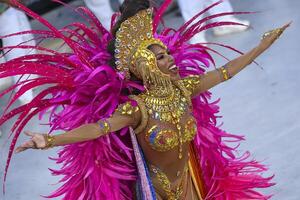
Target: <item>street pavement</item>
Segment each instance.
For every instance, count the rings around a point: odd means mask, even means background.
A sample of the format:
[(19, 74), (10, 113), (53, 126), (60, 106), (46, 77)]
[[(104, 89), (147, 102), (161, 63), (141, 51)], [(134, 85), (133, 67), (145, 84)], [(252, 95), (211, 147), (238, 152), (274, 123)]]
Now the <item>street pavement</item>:
[[(249, 50), (258, 43), (263, 32), (281, 25), (293, 19), (293, 24), (279, 40), (266, 52), (257, 59), (259, 66), (252, 64), (231, 80), (212, 89), (214, 99), (221, 98), (220, 107), (220, 114), (224, 117), (218, 121), (224, 123), (223, 128), (232, 133), (245, 135), (246, 141), (241, 144), (240, 150), (250, 150), (256, 159), (264, 162), (270, 169), (267, 175), (275, 175), (274, 180), (277, 184), (273, 187), (263, 191), (274, 194), (273, 200), (300, 200), (300, 158), (299, 154), (300, 134), (300, 89), (300, 70), (298, 58), (300, 49), (299, 33), (300, 29), (299, 13), (300, 1), (292, 0), (263, 0), (231, 0), (236, 11), (261, 11), (258, 13), (239, 17), (251, 21), (252, 29), (247, 32), (220, 37), (213, 37), (211, 32), (207, 32), (207, 40), (228, 44), (245, 52)], [(59, 186), (55, 183), (59, 179), (50, 175), (48, 168), (57, 168), (54, 162), (46, 157), (55, 156), (58, 149), (53, 149), (48, 151), (27, 151), (13, 157), (7, 179), (5, 197), (0, 193), (0, 200), (38, 200), (43, 199), (42, 195), (48, 194)], [(66, 9), (59, 9), (45, 16), (52, 22), (60, 27), (79, 18)], [(7, 150), (6, 138), (13, 123), (9, 122), (2, 127), (3, 135), (0, 139), (0, 179), (3, 180), (3, 171)], [(177, 10), (166, 16), (166, 23), (173, 27), (177, 27), (183, 22)], [(28, 125), (27, 129), (38, 132), (45, 132), (49, 129), (41, 124), (46, 121), (39, 122), (36, 118)], [(232, 59), (238, 56), (229, 50), (219, 49), (223, 54)], [(223, 59), (215, 56), (218, 66), (227, 62)], [(4, 108), (7, 98), (0, 101), (0, 108)], [(33, 28), (42, 28), (37, 22), (33, 22)], [(26, 138), (22, 135), (19, 144)], [(77, 1), (73, 5), (78, 5), (82, 3)]]

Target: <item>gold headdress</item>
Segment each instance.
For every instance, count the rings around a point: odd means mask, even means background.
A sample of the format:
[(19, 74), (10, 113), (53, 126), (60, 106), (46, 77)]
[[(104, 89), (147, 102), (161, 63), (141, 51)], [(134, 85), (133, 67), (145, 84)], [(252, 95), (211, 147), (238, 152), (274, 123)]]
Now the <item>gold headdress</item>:
[[(152, 9), (147, 9), (139, 12), (122, 23), (119, 29), (116, 34), (115, 52), (116, 64), (118, 70), (125, 73), (126, 78), (130, 79), (130, 71), (136, 76), (146, 82), (158, 85), (167, 85), (170, 83), (170, 79), (169, 75), (162, 73), (158, 67), (157, 64), (156, 58), (153, 52), (148, 49), (149, 46), (155, 44), (159, 45), (165, 48), (167, 48), (159, 39), (155, 39), (153, 35), (152, 16)], [(141, 57), (144, 62), (144, 65), (140, 65), (136, 62), (141, 60)]]

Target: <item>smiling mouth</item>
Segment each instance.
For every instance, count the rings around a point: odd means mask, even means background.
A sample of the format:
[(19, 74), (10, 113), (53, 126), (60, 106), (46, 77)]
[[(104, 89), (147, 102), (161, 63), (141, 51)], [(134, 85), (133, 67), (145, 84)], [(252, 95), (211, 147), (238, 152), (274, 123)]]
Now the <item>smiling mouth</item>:
[(178, 67), (174, 64), (170, 66), (169, 69), (171, 71), (178, 71)]

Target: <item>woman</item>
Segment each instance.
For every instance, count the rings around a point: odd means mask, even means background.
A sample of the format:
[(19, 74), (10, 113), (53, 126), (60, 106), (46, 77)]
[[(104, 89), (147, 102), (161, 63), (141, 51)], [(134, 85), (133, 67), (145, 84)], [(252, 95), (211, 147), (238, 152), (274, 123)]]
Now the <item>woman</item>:
[[(121, 15), (115, 25), (111, 35), (95, 20), (91, 29), (78, 24), (73, 25), (84, 31), (84, 36), (71, 29), (57, 30), (41, 18), (37, 18), (50, 28), (52, 32), (40, 33), (63, 39), (75, 53), (66, 55), (50, 51), (53, 55), (34, 56), (40, 60), (38, 64), (28, 58), (21, 58), (0, 67), (2, 76), (8, 76), (15, 73), (32, 73), (41, 75), (39, 79), (32, 80), (32, 85), (27, 84), (27, 88), (48, 83), (57, 84), (43, 91), (30, 103), (3, 116), (0, 125), (10, 117), (21, 113), (14, 127), (15, 132), (8, 161), (7, 168), (18, 137), (27, 122), (36, 114), (48, 108), (52, 109), (50, 123), (52, 130), (63, 129), (66, 133), (54, 135), (25, 132), (31, 139), (15, 149), (18, 153), (28, 149), (46, 149), (58, 146), (65, 146), (59, 154), (58, 163), (63, 163), (62, 170), (52, 170), (54, 175), (64, 175), (64, 185), (50, 196), (50, 198), (62, 196), (66, 199), (189, 199), (268, 199), (254, 189), (272, 186), (269, 178), (264, 178), (259, 174), (266, 169), (254, 160), (248, 160), (247, 154), (237, 158), (232, 148), (223, 142), (224, 138), (239, 141), (241, 137), (226, 133), (218, 128), (215, 121), (218, 110), (214, 102), (209, 104), (209, 89), (229, 79), (244, 68), (273, 44), (290, 24), (266, 33), (258, 46), (241, 56), (229, 62), (221, 68), (205, 73), (200, 64), (208, 66), (209, 61), (213, 61), (206, 50), (213, 50), (199, 44), (191, 45), (186, 43), (194, 34), (207, 28), (200, 25), (206, 20), (196, 21), (195, 25), (188, 26), (197, 18), (191, 20), (177, 31), (165, 28), (160, 35), (155, 33), (162, 14), (170, 1), (163, 3), (153, 20), (149, 2), (128, 0), (121, 6)], [(11, 71), (10, 64), (18, 67), (18, 71)], [(32, 16), (37, 17), (25, 8), (19, 5)], [(61, 33), (65, 31), (71, 34), (67, 37)], [(95, 19), (86, 9), (84, 13)], [(57, 109), (60, 104), (64, 106), (62, 111)], [(107, 47), (113, 56), (104, 51)], [(24, 91), (12, 98), (12, 102)], [(101, 34), (96, 34), (96, 28)], [(217, 3), (207, 9), (215, 7)], [(48, 98), (49, 93), (54, 96)]]

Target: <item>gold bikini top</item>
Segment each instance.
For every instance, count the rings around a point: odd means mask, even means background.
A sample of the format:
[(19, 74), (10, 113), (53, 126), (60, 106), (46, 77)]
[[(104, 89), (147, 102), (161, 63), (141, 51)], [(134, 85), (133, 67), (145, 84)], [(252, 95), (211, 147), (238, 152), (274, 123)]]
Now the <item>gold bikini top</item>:
[(145, 136), (146, 141), (147, 141), (154, 150), (162, 152), (168, 151), (178, 146), (181, 139), (183, 143), (192, 141), (197, 132), (197, 127), (194, 118), (190, 118), (184, 126), (184, 131), (183, 129), (182, 134), (180, 137), (177, 130), (168, 129), (164, 129), (157, 125), (152, 126), (147, 132)]

